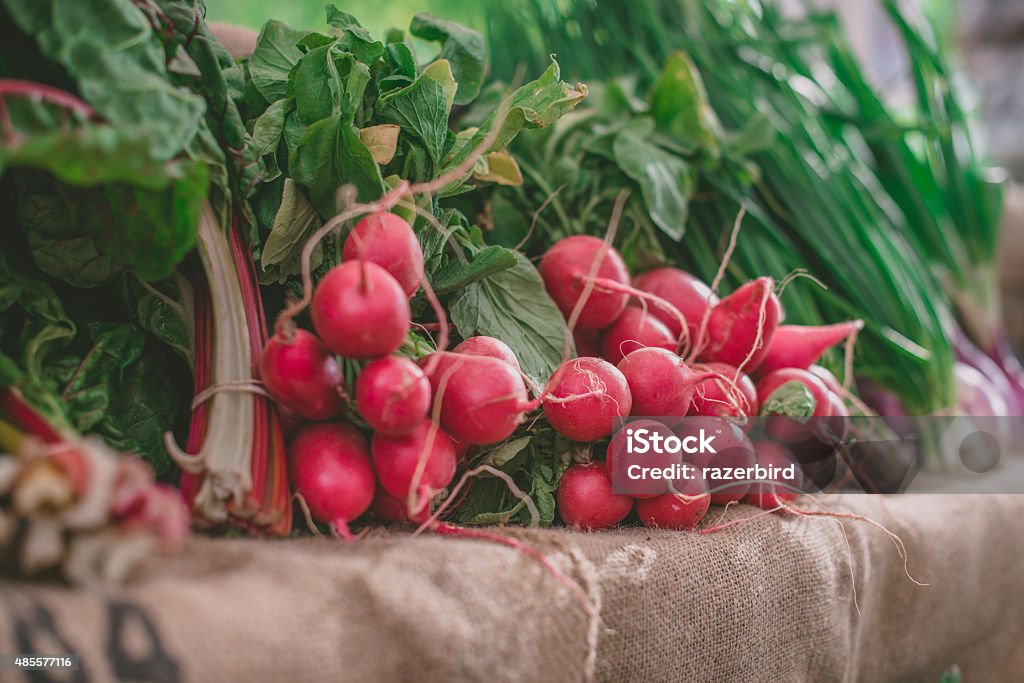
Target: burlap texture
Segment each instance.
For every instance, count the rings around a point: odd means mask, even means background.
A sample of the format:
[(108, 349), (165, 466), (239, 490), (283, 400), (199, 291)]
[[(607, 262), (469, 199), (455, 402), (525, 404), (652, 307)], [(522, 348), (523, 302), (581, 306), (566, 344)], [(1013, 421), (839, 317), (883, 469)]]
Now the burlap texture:
[[(904, 538), (911, 574), (930, 586), (912, 584), (891, 539), (869, 524), (845, 521), (846, 541), (837, 521), (771, 514), (711, 535), (633, 528), (589, 534), (559, 530), (516, 532), (572, 575), (600, 601), (603, 624), (597, 650), (598, 681), (935, 681), (950, 665), (960, 665), (965, 681), (1024, 680), (1024, 571), (1024, 496), (909, 496), (888, 499), (852, 496), (829, 501), (829, 508), (867, 514)], [(87, 680), (236, 681), (580, 681), (587, 652), (587, 618), (573, 595), (536, 561), (489, 541), (382, 533), (352, 544), (321, 538), (277, 542), (196, 538), (178, 558), (152, 560), (129, 587), (106, 594), (9, 581), (0, 585), (4, 614), (0, 622), (0, 652), (22, 652), (30, 644), (49, 652), (71, 649), (81, 655)], [(757, 513), (744, 505), (729, 511), (728, 520)], [(29, 680), (11, 671), (2, 680)]]

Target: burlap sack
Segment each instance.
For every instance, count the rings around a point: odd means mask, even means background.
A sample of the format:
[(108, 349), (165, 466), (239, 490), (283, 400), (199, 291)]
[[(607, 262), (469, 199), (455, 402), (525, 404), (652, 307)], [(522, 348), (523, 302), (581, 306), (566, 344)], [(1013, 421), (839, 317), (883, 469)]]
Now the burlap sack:
[[(576, 578), (599, 605), (602, 622), (596, 649), (598, 681), (936, 681), (943, 671), (958, 664), (966, 681), (1024, 680), (1024, 533), (1024, 496), (951, 496), (855, 497), (829, 501), (829, 508), (867, 514), (901, 536), (909, 552), (909, 573), (929, 586), (914, 585), (890, 537), (867, 523), (837, 521), (771, 514), (708, 536), (637, 528), (589, 534), (560, 530), (515, 532)], [(77, 652), (83, 659), (82, 681), (581, 681), (588, 656), (588, 620), (575, 597), (533, 559), (488, 541), (382, 533), (352, 544), (323, 539), (268, 541), (196, 539), (179, 558), (154, 560), (128, 588), (106, 594), (11, 582), (1, 584), (0, 652)], [(727, 519), (754, 515), (755, 509), (744, 506), (730, 510)], [(9, 670), (3, 680), (29, 680)]]

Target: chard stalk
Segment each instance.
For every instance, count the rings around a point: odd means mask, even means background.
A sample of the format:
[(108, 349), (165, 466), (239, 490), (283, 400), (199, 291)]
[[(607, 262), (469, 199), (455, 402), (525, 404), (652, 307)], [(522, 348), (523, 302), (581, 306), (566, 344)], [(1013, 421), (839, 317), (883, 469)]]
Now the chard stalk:
[(188, 454), (179, 447), (170, 433), (164, 436), (168, 451), (186, 473), (181, 485), (190, 499), (194, 515), (202, 522), (217, 524), (233, 522), (256, 528), (268, 528), (275, 533), (286, 533), (290, 528), (290, 507), (283, 463), (283, 447), (277, 415), (267, 400), (244, 389), (253, 385), (255, 363), (262, 344), (262, 314), (258, 294), (247, 280), (255, 275), (244, 261), (248, 253), (233, 244), (238, 236), (224, 230), (207, 202), (201, 213), (197, 234), (205, 282), (196, 286), (196, 341), (195, 352), (196, 394), (219, 388), (205, 401), (194, 407)]

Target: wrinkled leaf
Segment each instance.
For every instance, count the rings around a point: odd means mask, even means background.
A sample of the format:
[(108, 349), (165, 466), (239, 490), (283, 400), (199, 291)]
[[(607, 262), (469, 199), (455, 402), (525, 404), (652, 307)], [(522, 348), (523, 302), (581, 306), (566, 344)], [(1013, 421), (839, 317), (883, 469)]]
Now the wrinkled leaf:
[(684, 233), (690, 198), (696, 186), (695, 171), (680, 157), (666, 152), (645, 140), (635, 128), (629, 127), (622, 130), (615, 138), (613, 148), (617, 164), (627, 176), (639, 184), (650, 217), (660, 229), (675, 240), (681, 239)]
[(506, 342), (520, 360), (523, 371), (541, 386), (561, 362), (566, 329), (562, 316), (546, 291), (539, 274), (529, 260), (520, 254), (516, 254), (517, 264), (468, 286), (457, 294), (450, 303), (452, 321), (463, 337), (478, 335), (493, 336)]
[(492, 182), (499, 185), (512, 186), (519, 186), (523, 184), (523, 177), (517, 162), (512, 155), (505, 150), (485, 154), (478, 163), (473, 175), (475, 179), (486, 182)]
[(450, 63), (447, 60), (441, 59), (433, 62), (423, 69), (423, 76), (434, 80), (441, 84), (445, 95), (446, 107), (448, 113), (450, 114), (458, 87), (458, 84), (455, 79), (452, 72)]
[(460, 136), (444, 163), (445, 170), (458, 166), (477, 147), (485, 141), (494, 126), (500, 126), (499, 131), (487, 151), (497, 151), (505, 148), (523, 129), (544, 127), (550, 125), (570, 111), (587, 96), (587, 88), (583, 85), (572, 86), (559, 80), (560, 74), (557, 62), (552, 62), (551, 66), (535, 81), (519, 88), (511, 96), (506, 107), (501, 107), (487, 118), (481, 126), (471, 135)]
[(304, 55), (297, 45), (306, 32), (292, 29), (283, 23), (272, 19), (263, 26), (249, 64), (249, 72), (252, 82), (261, 95), (271, 102), (284, 98), (287, 93), (289, 75), (292, 69)]
[(293, 99), (282, 99), (273, 103), (256, 119), (253, 130), (253, 145), (258, 156), (262, 156), (273, 153), (277, 148), (284, 130), (286, 115), (296, 106)]
[(167, 378), (172, 369), (155, 350), (148, 348), (139, 361), (131, 365), (124, 373), (123, 381), (111, 392), (110, 399), (102, 418), (95, 424), (93, 431), (101, 436), (112, 446), (124, 452), (135, 453), (149, 462), (158, 477), (170, 474), (174, 469), (174, 465), (167, 453), (164, 443), (164, 434), (171, 429), (179, 409), (179, 398)]
[(126, 369), (140, 358), (145, 344), (145, 335), (132, 325), (124, 323), (103, 323), (97, 322), (88, 324), (88, 339), (83, 341), (87, 346), (80, 348), (78, 344), (64, 353), (49, 359), (44, 373), (57, 382), (60, 388), (59, 395), (70, 422), (80, 432), (88, 432), (100, 421), (107, 410), (115, 389), (123, 380)]
[(367, 147), (376, 162), (381, 165), (386, 165), (392, 160), (396, 152), (400, 127), (392, 124), (381, 124), (360, 129), (359, 134), (360, 138)]
[(717, 141), (721, 133), (721, 126), (711, 106), (698, 70), (688, 55), (678, 50), (667, 59), (651, 93), (651, 114), (659, 127), (671, 134), (680, 142), (694, 149), (700, 149), (717, 157)]
[(484, 454), (476, 465), (488, 465), (499, 469), (504, 467), (528, 446), (532, 437), (528, 436), (523, 436), (503, 443)]
[(433, 278), (431, 283), (436, 293), (443, 295), (460, 290), (475, 282), (517, 265), (518, 259), (514, 251), (498, 246), (489, 246), (475, 255), (471, 262), (465, 265), (458, 263), (452, 263)]
[(122, 296), (139, 326), (166, 344), (181, 356), (189, 366), (193, 367), (194, 335), (193, 289), (187, 279), (176, 273), (173, 279), (157, 283), (145, 284), (131, 274), (123, 276), (121, 284)]
[(313, 203), (320, 215), (326, 217), (336, 213), (335, 198), (339, 186), (351, 184), (357, 188), (359, 201), (370, 201), (380, 197), (384, 189), (380, 170), (371, 153), (352, 126), (342, 123), (337, 117), (319, 121), (308, 127), (292, 156), (290, 170), (293, 179), (307, 188)]
[(340, 96), (340, 87), (332, 56), (332, 45), (328, 44), (314, 49), (300, 59), (292, 74), (292, 89), (296, 105), (296, 110), (301, 121), (308, 125), (332, 115), (337, 114), (339, 110), (336, 104)]
[[(261, 269), (279, 282), (283, 282), (288, 276), (301, 273), (301, 255), (308, 239), (321, 225), (321, 221), (315, 209), (295, 182), (290, 179), (285, 179), (280, 207), (275, 217), (271, 232), (264, 244), (260, 258)], [(315, 270), (322, 262), (322, 247), (318, 244), (312, 253), (311, 268)]]
[(92, 236), (79, 221), (79, 207), (72, 190), (45, 176), (23, 176), (18, 177), (23, 188), (18, 199), (17, 208), (18, 220), (25, 232), (25, 237), (35, 263), (44, 273), (78, 287), (93, 287), (110, 281), (124, 270), (111, 256), (100, 253)]
[(448, 116), (444, 88), (441, 83), (426, 75), (422, 75), (409, 86), (389, 93), (381, 97), (378, 104), (378, 114), (382, 120), (399, 125), (405, 133), (412, 135), (420, 141), (426, 149), (435, 168), (440, 165), (448, 133)]
[(442, 48), (438, 58), (448, 61), (458, 88), (454, 101), (458, 104), (467, 104), (476, 98), (481, 89), (487, 57), (485, 43), (480, 34), (454, 22), (446, 21), (425, 13), (415, 15), (410, 26), (410, 33), (423, 40), (441, 43)]

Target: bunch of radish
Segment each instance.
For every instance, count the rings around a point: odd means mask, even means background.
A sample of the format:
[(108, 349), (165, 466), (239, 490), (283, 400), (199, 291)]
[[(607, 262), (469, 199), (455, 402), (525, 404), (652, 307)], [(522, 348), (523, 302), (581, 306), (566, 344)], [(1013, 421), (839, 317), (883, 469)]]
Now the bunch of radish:
[[(628, 495), (613, 492), (611, 456), (622, 433), (612, 434), (628, 418), (656, 418), (648, 428), (677, 434), (703, 424), (692, 417), (706, 417), (704, 426), (717, 434), (719, 450), (737, 461), (730, 465), (784, 464), (821, 438), (819, 418), (837, 418), (827, 437), (841, 441), (847, 413), (843, 389), (831, 372), (815, 364), (827, 349), (854, 336), (863, 323), (854, 321), (819, 327), (780, 325), (784, 314), (771, 277), (758, 277), (720, 299), (708, 285), (689, 273), (670, 267), (657, 268), (632, 280), (620, 254), (602, 239), (578, 235), (558, 241), (544, 256), (539, 269), (548, 291), (574, 333), (580, 357), (567, 361), (552, 375), (541, 398), (545, 416), (557, 432), (574, 441), (595, 442), (613, 436), (606, 460), (572, 465), (561, 480), (557, 502), (563, 520), (570, 526), (588, 529), (610, 528), (626, 519), (633, 510), (644, 525), (671, 528), (693, 528), (712, 504), (744, 501), (770, 510), (795, 496), (790, 490), (764, 483), (726, 486), (710, 492), (702, 478), (676, 483), (678, 488)], [(762, 435), (750, 440), (751, 416), (770, 416)]]
[[(348, 235), (343, 250), (343, 262), (324, 276), (313, 293), (311, 309), (314, 332), (282, 324), (261, 355), (261, 379), (281, 407), (307, 422), (296, 428), (288, 446), (291, 480), (312, 518), (330, 526), (338, 535), (349, 536), (348, 525), (372, 507), (379, 516), (396, 521), (422, 520), (429, 514), (429, 501), (452, 482), (458, 459), (471, 446), (494, 444), (512, 435), (531, 406), (515, 354), (502, 341), (484, 336), (467, 339), (451, 352), (442, 351), (417, 361), (398, 353), (410, 330), (410, 297), (417, 291), (423, 276), (423, 254), (411, 226), (396, 214), (376, 213), (361, 219)], [(353, 398), (348, 397), (338, 357), (362, 361)], [(347, 409), (353, 409), (371, 429), (370, 435), (338, 417)]]

